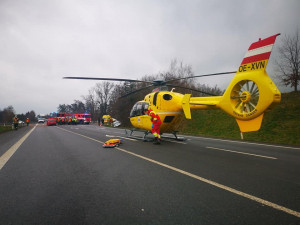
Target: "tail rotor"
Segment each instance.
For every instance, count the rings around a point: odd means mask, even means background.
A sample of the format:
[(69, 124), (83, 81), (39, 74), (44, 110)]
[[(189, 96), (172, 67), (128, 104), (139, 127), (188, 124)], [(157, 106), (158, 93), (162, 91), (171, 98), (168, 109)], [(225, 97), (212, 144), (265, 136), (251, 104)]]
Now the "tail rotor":
[(245, 113), (250, 113), (255, 110), (259, 101), (259, 91), (257, 86), (255, 82), (250, 80), (244, 80), (237, 83), (232, 90), (231, 95), (231, 103), (235, 112), (240, 114)]

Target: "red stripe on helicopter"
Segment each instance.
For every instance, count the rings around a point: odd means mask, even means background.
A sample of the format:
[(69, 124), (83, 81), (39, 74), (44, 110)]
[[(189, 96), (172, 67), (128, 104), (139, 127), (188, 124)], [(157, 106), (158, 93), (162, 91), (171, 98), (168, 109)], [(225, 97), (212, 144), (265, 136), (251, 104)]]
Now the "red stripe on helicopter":
[(260, 54), (245, 58), (243, 60), (241, 64), (241, 65), (255, 62), (269, 59), (271, 52), (271, 51), (269, 52)]
[(267, 38), (251, 44), (241, 64), (241, 65), (255, 62), (269, 59), (272, 49), (274, 43), (276, 39), (276, 37), (280, 34), (277, 34)]
[(277, 34), (275, 35), (274, 35), (265, 39), (261, 40), (258, 41), (251, 44), (248, 50), (248, 51), (251, 50), (265, 46), (269, 45), (274, 44), (277, 36), (281, 34)]

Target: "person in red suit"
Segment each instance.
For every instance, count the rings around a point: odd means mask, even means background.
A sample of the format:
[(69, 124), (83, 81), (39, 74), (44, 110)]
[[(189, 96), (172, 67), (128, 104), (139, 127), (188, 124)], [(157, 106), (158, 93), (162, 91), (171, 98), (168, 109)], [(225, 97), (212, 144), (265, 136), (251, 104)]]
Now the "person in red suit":
[(160, 132), (161, 120), (159, 116), (156, 112), (151, 109), (147, 110), (145, 110), (145, 114), (149, 116), (152, 123), (152, 129), (151, 131), (155, 138), (154, 143), (155, 144), (160, 144), (161, 140)]

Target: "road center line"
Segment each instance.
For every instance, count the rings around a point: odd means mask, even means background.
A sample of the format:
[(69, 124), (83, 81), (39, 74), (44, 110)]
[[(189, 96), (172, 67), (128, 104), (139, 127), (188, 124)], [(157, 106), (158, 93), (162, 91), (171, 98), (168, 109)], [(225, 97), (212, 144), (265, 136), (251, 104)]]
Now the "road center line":
[(169, 140), (163, 139), (165, 141), (174, 143), (186, 145), (188, 143), (185, 142), (173, 140)]
[(203, 182), (219, 188), (228, 191), (232, 193), (259, 203), (273, 208), (282, 211), (286, 213), (300, 218), (300, 212), (295, 211), (290, 209), (271, 202), (252, 195), (242, 192), (224, 185), (218, 183), (207, 179), (196, 175), (177, 168), (157, 161), (151, 159), (137, 154), (123, 149), (118, 147), (114, 148), (125, 153), (132, 155), (150, 162), (161, 166), (177, 172), (185, 175)]
[[(210, 180), (185, 171), (169, 165), (160, 162), (143, 156), (126, 150), (118, 147), (113, 148), (116, 149), (120, 151), (134, 156), (147, 161), (161, 166), (169, 169), (187, 176), (198, 180), (211, 185), (240, 196), (251, 200), (267, 206), (271, 207), (275, 209), (300, 218), (300, 212), (295, 211), (291, 209), (287, 208), (271, 202), (252, 195), (245, 193), (229, 187)], [(84, 135), (79, 134), (62, 128), (59, 128), (66, 131), (86, 138), (97, 142), (104, 143), (102, 142)]]
[(68, 129), (64, 129), (60, 127), (56, 127), (62, 130), (67, 131), (67, 132), (75, 134), (86, 138), (100, 143), (103, 144), (105, 143), (96, 139), (92, 138), (89, 137), (75, 132), (67, 130)]
[(252, 156), (265, 158), (275, 160), (278, 158), (273, 157), (260, 155), (248, 153), (235, 151), (231, 150), (224, 149), (212, 147), (207, 146), (206, 148), (217, 150), (222, 151), (234, 153), (241, 154), (249, 155)]
[(4, 153), (0, 158), (0, 171), (8, 161), (18, 149), (21, 145), (33, 131), (36, 127), (38, 125), (36, 125), (26, 134), (17, 142)]

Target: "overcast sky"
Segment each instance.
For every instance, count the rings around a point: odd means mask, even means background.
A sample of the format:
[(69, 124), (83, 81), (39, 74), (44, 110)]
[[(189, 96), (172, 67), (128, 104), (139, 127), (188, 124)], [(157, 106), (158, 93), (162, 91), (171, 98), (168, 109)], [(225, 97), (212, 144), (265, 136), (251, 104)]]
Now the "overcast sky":
[[(59, 104), (72, 104), (75, 99), (82, 100), (81, 95), (88, 95), (88, 91), (96, 84), (92, 81), (62, 80), (62, 76), (84, 76), (140, 79), (143, 75), (155, 74), (168, 70), (171, 60), (176, 58), (184, 63), (192, 66), (194, 75), (237, 70), (250, 44), (261, 38), (265, 38), (278, 33), (285, 35), (293, 35), (296, 29), (300, 27), (300, 0), (253, 0), (249, 1), (237, 0), (222, 0), (218, 1), (196, 0), (93, 0), (0, 0), (0, 110), (12, 104), (17, 113), (25, 113), (33, 109), (37, 114), (44, 114), (56, 111)], [(224, 88), (228, 85), (232, 76), (220, 78), (198, 78), (199, 82)], [(272, 61), (276, 55), (276, 49), (280, 44), (280, 35), (276, 42), (267, 71), (272, 71)]]

